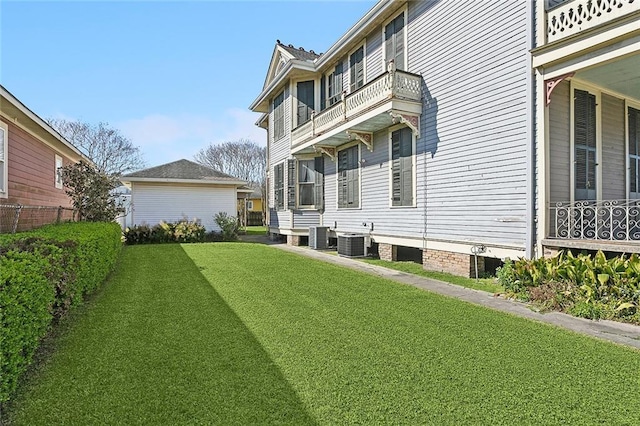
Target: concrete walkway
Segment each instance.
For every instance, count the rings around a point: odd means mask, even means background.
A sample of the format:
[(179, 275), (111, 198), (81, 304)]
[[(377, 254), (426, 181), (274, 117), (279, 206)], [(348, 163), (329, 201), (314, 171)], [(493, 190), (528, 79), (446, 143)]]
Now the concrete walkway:
[[(640, 349), (640, 326), (605, 320), (596, 321), (575, 317), (558, 312), (538, 313), (531, 309), (528, 304), (496, 297), (486, 292), (467, 288), (370, 264), (364, 262), (314, 250), (304, 247), (297, 247), (271, 243), (276, 248), (382, 277), (433, 292), (522, 317), (546, 323), (615, 343)], [(253, 242), (270, 243), (265, 237)]]

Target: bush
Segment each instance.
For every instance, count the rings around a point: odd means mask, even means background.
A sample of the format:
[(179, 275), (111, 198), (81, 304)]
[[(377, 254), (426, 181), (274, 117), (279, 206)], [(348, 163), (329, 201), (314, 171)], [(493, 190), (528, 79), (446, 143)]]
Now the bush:
[(181, 243), (204, 242), (206, 239), (206, 229), (196, 220), (191, 221), (185, 220), (172, 223), (162, 222), (152, 227), (145, 225), (138, 225), (125, 229), (124, 236), (126, 244), (130, 245), (137, 244), (160, 243)]
[(53, 320), (64, 315), (71, 306), (78, 305), (85, 295), (102, 283), (115, 264), (121, 247), (121, 234), (119, 226), (114, 223), (70, 223), (47, 226), (36, 230), (18, 234), (0, 236), (0, 404), (8, 400), (15, 388), (19, 378), (31, 362), (41, 338), (45, 335)]
[(640, 258), (636, 253), (628, 257), (623, 255), (607, 259), (603, 253), (599, 251), (594, 257), (584, 254), (576, 256), (569, 252), (565, 253), (561, 252), (555, 257), (532, 260), (520, 259), (516, 262), (507, 264), (498, 272), (498, 279), (510, 295), (523, 299), (527, 299), (549, 308), (568, 312), (577, 316), (595, 319), (617, 319), (634, 323), (640, 323)]
[(238, 239), (239, 225), (236, 217), (232, 216), (225, 212), (218, 212), (214, 217), (215, 223), (220, 227), (223, 241), (234, 241)]

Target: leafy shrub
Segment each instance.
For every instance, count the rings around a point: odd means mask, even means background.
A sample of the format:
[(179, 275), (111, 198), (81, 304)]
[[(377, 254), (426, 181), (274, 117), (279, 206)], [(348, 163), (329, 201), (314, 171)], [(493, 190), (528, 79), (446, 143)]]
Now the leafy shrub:
[(115, 264), (121, 247), (121, 234), (119, 226), (114, 223), (69, 223), (57, 225), (51, 225), (29, 232), (0, 236), (0, 403), (7, 401), (14, 390), (20, 376), (29, 365), (41, 339), (46, 333), (54, 319), (63, 316), (70, 307), (79, 304), (85, 295), (102, 283)]
[(162, 222), (152, 227), (145, 225), (138, 225), (125, 229), (124, 235), (126, 244), (132, 245), (135, 244), (161, 243), (182, 243), (201, 242), (205, 241), (206, 229), (195, 218), (193, 221), (183, 220), (172, 223)]
[(232, 241), (237, 240), (239, 231), (239, 225), (236, 217), (232, 216), (225, 212), (218, 212), (214, 217), (216, 224), (220, 227), (223, 241)]
[(628, 257), (623, 255), (609, 259), (600, 251), (594, 257), (584, 254), (575, 256), (570, 252), (562, 252), (552, 258), (543, 258), (532, 260), (520, 259), (504, 267), (498, 273), (499, 282), (515, 297), (531, 300), (551, 309), (556, 309), (568, 312), (577, 316), (596, 319), (618, 319), (629, 322), (639, 323), (640, 313), (640, 258), (636, 253)]

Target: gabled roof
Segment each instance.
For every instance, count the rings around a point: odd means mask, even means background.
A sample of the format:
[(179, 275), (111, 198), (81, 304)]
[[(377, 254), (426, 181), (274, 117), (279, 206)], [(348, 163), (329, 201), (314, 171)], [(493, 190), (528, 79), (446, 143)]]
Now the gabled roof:
[(295, 48), (292, 44), (286, 45), (282, 44), (278, 39), (277, 44), (290, 54), (296, 59), (300, 60), (313, 61), (317, 58), (322, 55), (322, 53), (318, 54), (313, 51), (314, 50), (306, 51), (303, 47)]
[(263, 88), (266, 88), (276, 77), (285, 66), (295, 63), (307, 63), (307, 66), (313, 68), (313, 63), (320, 55), (311, 50), (307, 52), (303, 47), (297, 48), (290, 44), (286, 45), (282, 44), (278, 39), (273, 52)]
[(15, 123), (17, 122), (31, 130), (34, 134), (47, 144), (49, 144), (59, 151), (61, 150), (73, 160), (77, 161), (81, 159), (89, 163), (93, 163), (86, 155), (54, 129), (39, 116), (30, 109), (11, 93), (4, 86), (0, 85), (0, 114), (9, 119)]
[(181, 159), (173, 162), (141, 170), (125, 175), (121, 179), (122, 182), (165, 182), (188, 183), (212, 183), (234, 185), (242, 185), (246, 183), (239, 179), (211, 168), (185, 159)]

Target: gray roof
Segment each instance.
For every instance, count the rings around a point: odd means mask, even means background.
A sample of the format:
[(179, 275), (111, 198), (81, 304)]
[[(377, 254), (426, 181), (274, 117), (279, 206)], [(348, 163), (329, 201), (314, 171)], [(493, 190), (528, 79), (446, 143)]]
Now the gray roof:
[(322, 54), (316, 54), (313, 50), (307, 51), (302, 47), (296, 48), (291, 44), (287, 45), (282, 44), (278, 39), (277, 43), (289, 53), (293, 55), (296, 59), (308, 61), (312, 61), (319, 57)]
[(123, 178), (133, 177), (135, 178), (168, 179), (214, 180), (225, 180), (238, 181), (239, 179), (211, 168), (185, 159), (181, 159), (173, 162), (137, 171), (123, 176)]

